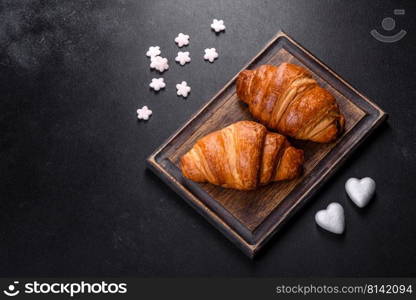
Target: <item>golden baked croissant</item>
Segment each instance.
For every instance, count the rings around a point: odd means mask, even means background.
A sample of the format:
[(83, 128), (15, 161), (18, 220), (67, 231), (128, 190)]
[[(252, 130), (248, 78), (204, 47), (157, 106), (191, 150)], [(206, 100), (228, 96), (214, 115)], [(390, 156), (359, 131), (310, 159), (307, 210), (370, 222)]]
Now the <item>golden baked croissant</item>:
[(207, 135), (196, 142), (192, 149), (181, 157), (180, 165), (183, 175), (187, 178), (197, 182), (207, 182), (224, 187), (242, 190), (250, 190), (273, 181), (292, 179), (301, 174), (303, 161), (303, 151), (292, 147), (285, 137), (279, 134), (268, 132), (265, 126), (252, 121), (240, 121)]
[(251, 114), (263, 124), (270, 128), (274, 129), (280, 133), (297, 139), (308, 140), (323, 143), (329, 142), (335, 139), (343, 129), (345, 120), (339, 109), (334, 97), (325, 89), (320, 87), (305, 68), (290, 63), (283, 63), (278, 66), (268, 65), (263, 65), (255, 70), (246, 70), (241, 72), (237, 79), (237, 94), (240, 100), (248, 104)]

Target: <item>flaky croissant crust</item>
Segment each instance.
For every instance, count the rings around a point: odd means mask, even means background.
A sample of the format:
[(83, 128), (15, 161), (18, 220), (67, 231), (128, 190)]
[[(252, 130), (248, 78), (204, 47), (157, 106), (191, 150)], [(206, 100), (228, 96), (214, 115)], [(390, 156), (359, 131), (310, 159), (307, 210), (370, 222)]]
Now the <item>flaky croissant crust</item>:
[(250, 121), (240, 121), (206, 136), (197, 141), (191, 150), (181, 157), (180, 165), (183, 175), (187, 178), (197, 182), (207, 182), (227, 188), (232, 188), (242, 190), (250, 190), (273, 181), (292, 179), (301, 174), (303, 161), (303, 151), (292, 147), (285, 137), (280, 134), (268, 132), (264, 126), (258, 123)]
[(268, 65), (263, 65), (255, 70), (246, 70), (241, 72), (237, 79), (237, 94), (240, 100), (248, 104), (250, 111), (255, 118), (268, 127), (277, 131), (282, 134), (299, 139), (325, 143), (334, 140), (342, 131), (345, 121), (333, 96), (325, 89), (321, 87), (306, 69), (297, 65), (285, 63), (278, 66)]

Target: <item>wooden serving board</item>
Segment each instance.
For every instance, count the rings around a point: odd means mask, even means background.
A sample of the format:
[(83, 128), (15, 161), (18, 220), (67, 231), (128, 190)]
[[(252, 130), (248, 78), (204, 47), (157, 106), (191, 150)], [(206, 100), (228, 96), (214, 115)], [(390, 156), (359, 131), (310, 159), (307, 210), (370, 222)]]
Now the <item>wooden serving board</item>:
[(249, 256), (253, 257), (286, 219), (309, 198), (334, 172), (369, 133), (385, 119), (386, 114), (366, 97), (361, 94), (283, 32), (279, 32), (243, 69), (253, 69), (263, 64), (271, 64), (278, 65), (283, 62), (291, 62), (307, 68), (321, 85), (334, 95), (346, 120), (345, 133), (334, 142), (327, 144), (290, 140), (294, 146), (304, 150), (305, 154), (304, 174), (295, 180), (272, 183), (253, 191), (238, 191), (207, 184), (195, 183), (183, 177), (179, 168), (179, 160), (194, 144), (198, 139), (213, 131), (220, 129), (239, 120), (253, 120), (246, 105), (237, 99), (235, 85), (237, 74), (182, 127), (148, 158), (148, 166), (200, 213), (204, 216)]

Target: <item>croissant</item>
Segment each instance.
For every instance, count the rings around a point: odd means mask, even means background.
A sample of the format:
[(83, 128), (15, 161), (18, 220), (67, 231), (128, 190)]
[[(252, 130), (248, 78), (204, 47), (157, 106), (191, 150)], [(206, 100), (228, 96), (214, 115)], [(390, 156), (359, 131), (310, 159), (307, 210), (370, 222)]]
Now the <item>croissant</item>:
[(289, 63), (283, 63), (278, 66), (268, 65), (263, 65), (255, 70), (247, 70), (240, 72), (236, 84), (237, 94), (240, 100), (248, 104), (251, 114), (258, 120), (269, 128), (274, 129), (282, 134), (298, 139), (324, 143), (334, 140), (340, 133), (344, 126), (345, 120), (339, 109), (334, 97), (325, 89), (320, 87), (305, 68)]
[(251, 121), (241, 121), (232, 124), (222, 129), (209, 134), (197, 141), (191, 150), (181, 157), (180, 162), (181, 171), (185, 177), (196, 182), (207, 182), (227, 188), (242, 190), (250, 190), (273, 181), (292, 179), (301, 174), (303, 161), (303, 151), (292, 147), (284, 136), (276, 133), (268, 132), (264, 125)]

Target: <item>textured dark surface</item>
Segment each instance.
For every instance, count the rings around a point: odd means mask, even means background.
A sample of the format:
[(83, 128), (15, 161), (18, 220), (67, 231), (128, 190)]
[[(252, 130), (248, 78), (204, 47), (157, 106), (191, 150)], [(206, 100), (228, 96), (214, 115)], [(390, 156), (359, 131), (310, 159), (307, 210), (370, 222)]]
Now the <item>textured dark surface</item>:
[[(412, 1), (257, 1), (143, 1), (0, 1), (0, 276), (87, 276), (131, 275), (137, 276), (416, 276), (416, 198), (416, 176), (415, 85), (416, 54), (415, 50), (416, 8)], [(145, 158), (231, 78), (279, 29), (283, 30), (390, 114), (390, 118), (356, 153), (297, 216), (276, 236), (257, 259), (251, 261), (189, 207), (173, 192), (145, 168)], [(318, 229), (314, 222), (314, 213), (334, 200), (340, 202), (346, 210), (347, 231), (342, 237), (336, 237)], [(344, 193), (344, 182), (350, 177), (372, 176), (377, 182), (377, 196), (366, 209), (357, 209)], [(148, 84), (157, 74), (148, 68), (149, 60), (143, 55), (150, 45), (159, 45), (170, 62), (170, 70), (163, 74), (168, 87), (157, 94), (149, 90)], [(373, 39), (368, 32), (374, 27), (382, 32), (380, 22), (384, 17), (393, 16), (393, 8), (406, 8), (406, 16), (395, 16), (397, 27), (409, 31), (404, 39), (394, 44), (383, 44)], [(178, 49), (172, 40), (180, 31), (191, 35), (191, 43), (186, 49), (191, 52), (192, 62), (182, 68), (173, 61)], [(187, 80), (193, 90), (186, 101), (175, 96), (175, 83)], [(148, 104), (155, 114), (147, 123), (136, 121), (136, 108)], [(221, 57), (212, 64), (202, 61), (203, 48), (216, 47)], [(213, 18), (225, 19), (227, 32), (216, 35), (208, 28)]]

